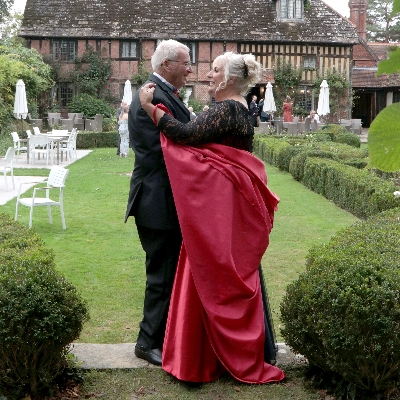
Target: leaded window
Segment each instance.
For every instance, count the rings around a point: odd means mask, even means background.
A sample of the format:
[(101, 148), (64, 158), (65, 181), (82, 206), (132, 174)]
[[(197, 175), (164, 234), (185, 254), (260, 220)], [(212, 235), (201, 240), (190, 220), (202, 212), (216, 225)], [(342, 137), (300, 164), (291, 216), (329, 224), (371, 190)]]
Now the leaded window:
[(121, 44), (121, 58), (136, 58), (138, 57), (137, 52), (137, 41), (123, 41)]
[(305, 0), (280, 0), (279, 5), (279, 15), (280, 19), (302, 19), (303, 15), (303, 1)]
[(54, 60), (63, 61), (73, 61), (75, 60), (76, 50), (76, 41), (74, 40), (67, 40), (63, 39), (57, 40), (58, 39), (54, 40), (53, 41), (53, 56)]

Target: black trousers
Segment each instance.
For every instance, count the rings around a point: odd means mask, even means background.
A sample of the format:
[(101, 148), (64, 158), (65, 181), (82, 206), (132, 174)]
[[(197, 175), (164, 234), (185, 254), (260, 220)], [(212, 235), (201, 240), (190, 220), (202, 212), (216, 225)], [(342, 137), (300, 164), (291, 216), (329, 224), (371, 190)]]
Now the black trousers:
[(149, 228), (137, 225), (138, 234), (143, 248), (146, 254), (146, 284), (143, 314), (143, 319), (140, 323), (140, 328), (137, 343), (147, 348), (158, 348), (162, 349), (171, 294), (182, 240), (180, 229), (165, 230)]

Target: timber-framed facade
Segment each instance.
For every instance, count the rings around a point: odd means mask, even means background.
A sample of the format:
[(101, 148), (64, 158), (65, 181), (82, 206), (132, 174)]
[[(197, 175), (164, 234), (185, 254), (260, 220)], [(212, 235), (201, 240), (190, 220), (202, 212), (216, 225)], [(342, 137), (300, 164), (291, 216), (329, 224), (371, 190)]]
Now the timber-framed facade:
[[(335, 69), (346, 76), (350, 83), (352, 78), (353, 47), (358, 41), (358, 36), (353, 25), (321, 0), (309, 0), (307, 8), (302, 1), (287, 2), (283, 0), (247, 3), (237, 0), (222, 0), (204, 3), (182, 3), (175, 0), (138, 0), (128, 3), (117, 0), (103, 1), (87, 0), (71, 0), (62, 4), (53, 0), (27, 0), (21, 33), (30, 46), (46, 57), (57, 61), (60, 66), (61, 75), (65, 77), (74, 66), (73, 55), (80, 56), (90, 46), (112, 61), (112, 77), (109, 83), (111, 92), (121, 99), (124, 82), (138, 72), (139, 63), (143, 61), (150, 72), (150, 59), (159, 40), (172, 38), (188, 44), (192, 51), (193, 71), (187, 85), (187, 94), (209, 103), (207, 75), (214, 59), (225, 51), (252, 52), (264, 68), (261, 80), (250, 92), (261, 98), (267, 81), (274, 82), (273, 71), (277, 58), (281, 57), (295, 66), (304, 67), (298, 101), (302, 103), (306, 110), (316, 107), (310, 88), (317, 74), (324, 75), (328, 69)], [(64, 106), (70, 97), (75, 93), (73, 85), (64, 78), (57, 82), (52, 97)], [(293, 12), (287, 8), (293, 5)], [(54, 18), (49, 17), (54, 12)]]

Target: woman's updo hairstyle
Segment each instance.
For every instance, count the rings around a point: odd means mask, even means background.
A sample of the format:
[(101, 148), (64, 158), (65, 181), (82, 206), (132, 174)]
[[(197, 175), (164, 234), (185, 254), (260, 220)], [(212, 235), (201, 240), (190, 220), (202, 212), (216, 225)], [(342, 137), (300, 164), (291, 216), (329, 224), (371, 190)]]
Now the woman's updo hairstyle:
[(244, 95), (248, 92), (249, 88), (255, 85), (259, 81), (261, 69), (261, 65), (256, 60), (253, 54), (240, 54), (231, 52), (227, 52), (217, 58), (222, 58), (223, 69), (224, 67), (225, 82), (228, 82), (232, 78), (236, 78), (236, 86), (241, 95)]

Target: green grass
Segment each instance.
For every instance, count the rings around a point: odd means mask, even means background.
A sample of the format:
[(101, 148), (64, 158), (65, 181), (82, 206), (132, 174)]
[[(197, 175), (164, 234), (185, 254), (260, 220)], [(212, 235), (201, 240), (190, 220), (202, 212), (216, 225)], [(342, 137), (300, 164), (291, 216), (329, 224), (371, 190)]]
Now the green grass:
[[(132, 217), (125, 225), (124, 220), (131, 173), (133, 168), (133, 156), (126, 158), (117, 157), (115, 149), (96, 149), (91, 154), (69, 166), (70, 172), (66, 182), (65, 203), (66, 230), (62, 229), (60, 215), (57, 207), (53, 212), (53, 224), (49, 225), (45, 208), (34, 209), (33, 228), (55, 253), (57, 267), (78, 289), (89, 304), (91, 319), (85, 326), (79, 341), (87, 343), (122, 343), (135, 342), (142, 313), (142, 307), (145, 282), (145, 259)], [(304, 269), (305, 257), (310, 247), (316, 244), (326, 243), (340, 230), (357, 221), (356, 217), (338, 208), (321, 196), (310, 191), (293, 179), (291, 175), (267, 165), (269, 185), (281, 200), (274, 224), (269, 247), (263, 259), (263, 268), (274, 318), (278, 342), (283, 340), (279, 332), (279, 305), (287, 287)], [(189, 387), (169, 377), (159, 369), (146, 369), (119, 371), (89, 372), (85, 390), (88, 394), (94, 385), (97, 394), (104, 391), (106, 399), (134, 399), (136, 395), (150, 399), (283, 399), (317, 399), (314, 394), (304, 389), (300, 372), (286, 366), (291, 377), (290, 382), (278, 385), (241, 385), (230, 378), (222, 379), (215, 383), (193, 387)], [(19, 222), (27, 224), (29, 220), (29, 209), (21, 206), (19, 210)], [(0, 211), (14, 216), (15, 199), (0, 207)], [(48, 175), (48, 170), (23, 170), (24, 175)], [(145, 394), (139, 391), (143, 385)]]
[(312, 390), (308, 385), (303, 376), (303, 368), (286, 365), (284, 369), (288, 379), (284, 383), (261, 385), (255, 385), (243, 384), (234, 380), (230, 376), (226, 375), (211, 383), (203, 384), (188, 384), (179, 381), (168, 375), (159, 368), (146, 368), (131, 370), (92, 371), (88, 376), (85, 385), (85, 393), (89, 395), (95, 393), (103, 399), (118, 400), (131, 400), (139, 398), (149, 400), (157, 399), (172, 400), (298, 400), (317, 400), (322, 398), (316, 390)]
[[(34, 210), (33, 227), (55, 253), (57, 267), (80, 291), (89, 304), (91, 319), (85, 326), (79, 341), (90, 343), (110, 343), (135, 342), (138, 329), (138, 324), (141, 319), (145, 281), (144, 266), (145, 259), (132, 217), (125, 225), (124, 218), (134, 157), (123, 158), (117, 157), (114, 149), (97, 149), (88, 156), (69, 166), (70, 172), (66, 182), (65, 203), (66, 230), (62, 229), (58, 207), (54, 209), (53, 224), (49, 225), (45, 207)], [(281, 199), (271, 236), (270, 245), (263, 259), (263, 267), (277, 332), (277, 340), (282, 339), (279, 333), (279, 305), (288, 283), (294, 280), (304, 269), (305, 256), (312, 245), (326, 242), (339, 230), (358, 220), (354, 216), (338, 208), (321, 196), (310, 191), (294, 180), (290, 174), (282, 172), (271, 166), (267, 166), (270, 187)], [(19, 207), (19, 222), (28, 224), (29, 208)], [(14, 216), (15, 199), (0, 208)], [(48, 170), (24, 170), (26, 174), (48, 173)]]

